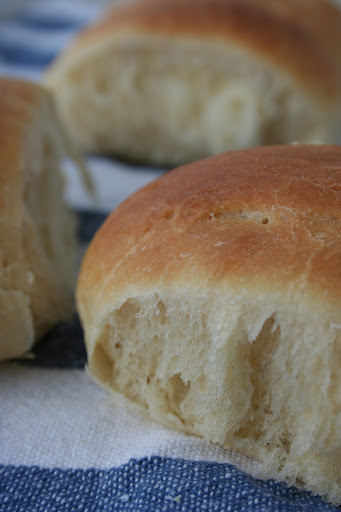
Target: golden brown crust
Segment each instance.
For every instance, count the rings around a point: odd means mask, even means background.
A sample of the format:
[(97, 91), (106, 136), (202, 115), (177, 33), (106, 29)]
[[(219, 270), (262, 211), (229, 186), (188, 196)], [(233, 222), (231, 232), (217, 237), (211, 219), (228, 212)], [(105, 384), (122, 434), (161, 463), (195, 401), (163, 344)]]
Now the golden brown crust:
[(340, 54), (341, 42), (341, 11), (339, 7), (324, 0), (252, 0), (257, 4), (262, 3), (266, 8), (270, 8), (274, 14), (281, 17), (289, 22), (300, 26), (313, 35), (319, 42), (331, 55), (334, 60), (337, 67), (341, 69), (341, 58)]
[[(253, 0), (188, 0), (184, 2), (180, 0), (141, 0), (115, 6), (98, 22), (81, 32), (66, 54), (72, 56), (79, 55), (88, 47), (101, 41), (105, 42), (114, 34), (137, 33), (166, 36), (171, 38), (188, 37), (235, 44), (272, 62), (281, 69), (292, 74), (308, 88), (325, 97), (339, 95), (340, 70), (335, 63), (335, 56), (340, 50), (341, 16), (332, 16), (329, 12), (330, 6), (323, 3), (310, 12), (310, 4), (301, 1), (297, 5), (290, 1), (288, 8), (283, 8), (279, 2), (274, 3), (264, 0), (260, 3)], [(325, 39), (329, 44), (322, 44)]]
[(266, 147), (230, 152), (185, 166), (164, 175), (132, 196), (113, 212), (96, 235), (83, 262), (78, 285), (78, 299), (96, 311), (96, 301), (106, 303), (133, 286), (145, 291), (150, 287), (167, 286), (184, 281), (219, 286), (230, 283), (253, 283), (277, 290), (289, 287), (293, 290), (320, 302), (326, 301), (335, 312), (340, 310), (341, 295), (341, 148), (334, 146), (294, 145)]

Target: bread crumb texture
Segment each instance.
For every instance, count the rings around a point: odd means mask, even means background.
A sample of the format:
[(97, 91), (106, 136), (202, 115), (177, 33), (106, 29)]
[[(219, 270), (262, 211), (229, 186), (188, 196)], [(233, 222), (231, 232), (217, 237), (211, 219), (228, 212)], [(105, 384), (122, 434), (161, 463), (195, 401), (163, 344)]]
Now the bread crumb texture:
[(1, 77), (0, 84), (0, 238), (1, 242), (0, 261), (0, 313), (1, 323), (0, 346), (0, 359), (7, 359), (20, 356), (29, 350), (34, 342), (58, 321), (66, 320), (72, 313), (73, 303), (75, 240), (75, 219), (64, 203), (63, 198), (64, 183), (61, 168), (61, 161), (66, 151), (50, 95), (40, 86), (25, 81)]
[(145, 0), (117, 4), (98, 22), (85, 29), (48, 70), (45, 81), (55, 95), (60, 114), (74, 141), (84, 150), (114, 154), (130, 159), (162, 165), (176, 165), (233, 149), (269, 144), (300, 142), (334, 142), (338, 134), (338, 114), (340, 107), (341, 61), (341, 14), (335, 7), (316, 8), (316, 2), (288, 1), (287, 8), (275, 1), (235, 0)]
[(126, 200), (108, 219), (95, 237), (83, 261), (77, 289), (77, 301), (85, 332), (91, 374), (103, 386), (149, 417), (166, 425), (232, 448), (261, 461), (265, 478), (273, 477), (291, 484), (300, 484), (336, 504), (341, 501), (341, 147), (294, 145), (268, 147), (231, 152), (183, 167), (164, 175)]

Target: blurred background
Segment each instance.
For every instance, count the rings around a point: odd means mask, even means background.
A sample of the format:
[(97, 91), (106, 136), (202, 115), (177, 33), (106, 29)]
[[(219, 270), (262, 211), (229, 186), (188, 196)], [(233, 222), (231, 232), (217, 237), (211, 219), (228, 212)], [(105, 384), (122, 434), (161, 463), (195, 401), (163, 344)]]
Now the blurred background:
[[(0, 0), (0, 75), (7, 75), (39, 82), (46, 68), (51, 62), (72, 39), (77, 31), (100, 16), (105, 7), (116, 2), (108, 0)], [(76, 209), (96, 211), (106, 214), (116, 207), (122, 200), (138, 189), (152, 180), (165, 170), (161, 169), (131, 165), (131, 163), (100, 157), (89, 157), (85, 161), (96, 185), (96, 198), (90, 197), (83, 185), (79, 174), (71, 163), (66, 162), (65, 169), (67, 177), (67, 201)], [(103, 220), (100, 216), (95, 222), (94, 227)], [(86, 217), (89, 222), (92, 218)]]
[[(112, 0), (0, 0), (0, 75), (11, 75), (36, 81), (40, 81), (47, 67), (72, 39), (77, 31), (100, 16), (105, 6), (116, 3)], [(106, 213), (116, 207), (120, 202), (134, 191), (152, 180), (167, 169), (149, 165), (139, 165), (116, 158), (108, 158), (101, 156), (87, 156), (86, 161), (96, 184), (97, 192), (96, 199), (89, 197), (81, 183), (78, 173), (74, 170), (72, 165), (66, 164), (66, 171), (68, 180), (67, 197), (72, 207), (100, 211)], [(334, 0), (335, 4), (341, 6), (341, 0)], [(120, 0), (123, 4), (126, 0)]]

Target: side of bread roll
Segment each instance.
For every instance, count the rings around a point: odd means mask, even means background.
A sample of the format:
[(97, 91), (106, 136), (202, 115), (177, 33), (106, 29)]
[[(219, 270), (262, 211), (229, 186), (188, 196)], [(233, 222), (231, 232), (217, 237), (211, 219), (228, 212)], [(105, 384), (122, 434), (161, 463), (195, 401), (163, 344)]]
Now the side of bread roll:
[(69, 318), (73, 308), (72, 292), (75, 279), (75, 220), (63, 201), (63, 179), (60, 165), (66, 149), (50, 95), (44, 88), (29, 82), (6, 78), (0, 78), (0, 245), (1, 249), (0, 272), (0, 360), (23, 355), (41, 335), (56, 322)]
[(326, 2), (314, 0), (322, 9), (311, 9), (311, 3), (303, 0), (289, 1), (286, 9), (282, 2), (246, 0), (136, 0), (117, 4), (98, 22), (84, 30), (47, 71), (46, 82), (55, 95), (61, 116), (75, 142), (84, 150), (115, 154), (122, 157), (164, 165), (176, 165), (232, 149), (268, 144), (300, 142), (334, 142), (337, 131), (336, 125), (340, 112), (340, 66), (341, 40), (336, 34), (341, 32), (341, 14), (336, 8), (326, 16)]
[(298, 482), (336, 504), (341, 501), (341, 148), (334, 146), (292, 145), (267, 147), (227, 153), (188, 165), (166, 174), (130, 197), (114, 211), (96, 235), (83, 261), (77, 289), (78, 308), (84, 328), (91, 376), (113, 394), (158, 422), (235, 449), (262, 462), (265, 477), (274, 477), (292, 484)]

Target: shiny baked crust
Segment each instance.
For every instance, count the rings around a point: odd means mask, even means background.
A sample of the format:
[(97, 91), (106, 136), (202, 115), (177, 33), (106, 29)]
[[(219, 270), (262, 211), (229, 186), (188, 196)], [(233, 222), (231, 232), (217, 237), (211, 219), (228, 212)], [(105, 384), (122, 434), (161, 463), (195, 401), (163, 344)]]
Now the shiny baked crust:
[(77, 302), (85, 333), (90, 372), (100, 384), (154, 420), (241, 451), (263, 462), (264, 476), (295, 483), (298, 479), (308, 488), (336, 503), (341, 503), (340, 457), (341, 449), (340, 419), (341, 409), (341, 189), (341, 148), (335, 146), (293, 145), (265, 147), (227, 153), (185, 166), (164, 175), (130, 197), (113, 212), (96, 235), (83, 261), (77, 288)]
[(63, 180), (60, 164), (65, 152), (65, 146), (50, 94), (42, 87), (26, 81), (8, 78), (0, 78), (0, 238), (1, 253), (0, 266), (0, 300), (1, 306), (0, 359), (7, 359), (22, 355), (30, 349), (33, 343), (55, 323), (70, 317), (73, 306), (72, 292), (74, 283), (75, 227), (74, 217), (63, 202)]

